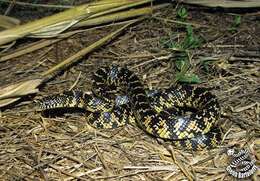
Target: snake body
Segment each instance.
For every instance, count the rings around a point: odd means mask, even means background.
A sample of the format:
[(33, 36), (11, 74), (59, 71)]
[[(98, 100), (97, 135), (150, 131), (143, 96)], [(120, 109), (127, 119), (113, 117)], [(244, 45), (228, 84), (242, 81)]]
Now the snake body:
[[(42, 110), (61, 107), (80, 107), (90, 112), (88, 116), (89, 122), (97, 128), (112, 128), (124, 125), (134, 120), (139, 127), (146, 132), (156, 137), (168, 140), (174, 140), (173, 144), (178, 147), (195, 150), (215, 147), (221, 139), (220, 129), (215, 126), (216, 122), (220, 115), (220, 107), (216, 96), (203, 88), (197, 88), (190, 86), (173, 86), (159, 92), (149, 97), (145, 91), (144, 86), (136, 74), (126, 68), (115, 66), (100, 68), (94, 75), (92, 84), (93, 90), (93, 94), (85, 94), (80, 91), (74, 91), (52, 96), (45, 98), (39, 102)], [(119, 101), (108, 102), (115, 99), (115, 90), (119, 90), (127, 95), (127, 101), (121, 98)], [(181, 109), (196, 109), (190, 116), (179, 116)], [(113, 102), (114, 107), (110, 108)]]

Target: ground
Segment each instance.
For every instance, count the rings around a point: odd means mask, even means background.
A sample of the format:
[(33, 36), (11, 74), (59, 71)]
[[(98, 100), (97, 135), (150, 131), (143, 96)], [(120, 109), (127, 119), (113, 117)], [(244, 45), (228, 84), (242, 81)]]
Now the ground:
[[(228, 180), (234, 179), (226, 173), (225, 169), (229, 162), (226, 149), (234, 145), (238, 148), (245, 148), (249, 150), (252, 156), (259, 160), (260, 154), (259, 143), (260, 81), (259, 77), (260, 61), (260, 27), (259, 10), (244, 10), (239, 15), (239, 10), (233, 10), (211, 9), (194, 6), (172, 4), (155, 12), (150, 16), (126, 29), (124, 33), (108, 44), (81, 59), (79, 63), (75, 64), (53, 78), (40, 87), (40, 92), (2, 109), (0, 113), (0, 177), (4, 180), (138, 180)], [(137, 73), (147, 87), (155, 89), (166, 88), (182, 79), (178, 76), (178, 63), (186, 63), (189, 62), (188, 74), (192, 79), (194, 86), (206, 87), (218, 97), (222, 110), (222, 114), (218, 124), (223, 130), (223, 140), (218, 148), (197, 152), (192, 152), (170, 148), (170, 143), (162, 144), (163, 140), (158, 140), (144, 133), (140, 128), (129, 125), (125, 127), (112, 130), (95, 130), (88, 125), (83, 112), (72, 111), (57, 115), (45, 115), (40, 112), (35, 112), (33, 101), (49, 95), (71, 89), (91, 90), (91, 76), (101, 65), (119, 64), (127, 67)], [(100, 28), (90, 28), (42, 49), (0, 63), (0, 85), (6, 85), (23, 80), (31, 79), (104, 36), (118, 29), (121, 25), (108, 25)], [(192, 27), (193, 33), (191, 37), (200, 37), (198, 46), (185, 48), (187, 53), (183, 53), (178, 47), (187, 37), (187, 27), (180, 22), (185, 22)], [(11, 9), (8, 15), (18, 17), (24, 22), (34, 19), (33, 8), (20, 6), (15, 11)], [(15, 45), (1, 55), (1, 57), (37, 40), (25, 38), (17, 41)], [(182, 6), (187, 12), (187, 17), (182, 17), (176, 13)], [(48, 9), (42, 16), (56, 13), (57, 10)], [(7, 5), (0, 4), (2, 14), (7, 10)], [(258, 173), (249, 179), (257, 180)], [(187, 59), (179, 58), (187, 55)]]

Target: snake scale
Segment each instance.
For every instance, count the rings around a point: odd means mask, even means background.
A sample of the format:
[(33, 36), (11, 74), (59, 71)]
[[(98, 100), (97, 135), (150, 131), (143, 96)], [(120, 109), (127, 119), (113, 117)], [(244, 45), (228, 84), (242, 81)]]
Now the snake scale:
[[(221, 132), (216, 123), (220, 115), (220, 106), (215, 95), (203, 88), (184, 85), (172, 86), (166, 89), (147, 95), (144, 86), (136, 74), (126, 68), (115, 65), (106, 67), (102, 67), (93, 74), (92, 93), (84, 93), (78, 90), (74, 91), (68, 91), (61, 94), (46, 97), (38, 101), (38, 107), (42, 110), (57, 108), (65, 108), (70, 107), (83, 108), (88, 112), (87, 117), (89, 123), (96, 128), (115, 128), (133, 122), (150, 135), (167, 140), (173, 140), (172, 144), (177, 147), (192, 150), (200, 150), (215, 147), (221, 139)], [(191, 114), (186, 116), (180, 115), (184, 109), (192, 110)], [(127, 96), (115, 96), (118, 91)]]

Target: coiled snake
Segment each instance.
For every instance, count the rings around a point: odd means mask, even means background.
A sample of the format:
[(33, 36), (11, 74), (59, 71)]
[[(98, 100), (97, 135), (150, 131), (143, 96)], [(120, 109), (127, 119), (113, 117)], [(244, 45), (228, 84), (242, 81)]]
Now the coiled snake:
[[(93, 94), (89, 94), (78, 91), (71, 91), (56, 95), (44, 98), (38, 101), (38, 107), (42, 110), (57, 108), (76, 107), (86, 109), (89, 113), (87, 117), (90, 124), (97, 128), (114, 128), (130, 123), (136, 122), (140, 128), (151, 135), (168, 140), (174, 140), (173, 145), (179, 148), (198, 150), (215, 147), (221, 139), (221, 133), (219, 128), (215, 126), (216, 122), (220, 115), (220, 107), (216, 96), (203, 88), (196, 88), (188, 85), (178, 86), (173, 86), (148, 96), (143, 85), (137, 75), (125, 68), (115, 65), (101, 68), (94, 73), (92, 86), (93, 88)], [(192, 109), (193, 113), (188, 116), (178, 116), (184, 109)], [(127, 97), (121, 96), (115, 97), (115, 91), (120, 91), (127, 95)]]

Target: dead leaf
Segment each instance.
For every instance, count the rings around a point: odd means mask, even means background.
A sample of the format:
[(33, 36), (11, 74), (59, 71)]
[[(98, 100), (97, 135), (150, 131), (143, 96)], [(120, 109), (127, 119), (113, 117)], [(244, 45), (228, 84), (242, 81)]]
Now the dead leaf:
[(22, 82), (7, 86), (8, 87), (0, 87), (0, 107), (2, 107), (10, 104), (18, 100), (23, 96), (39, 92), (37, 87), (41, 84), (43, 80), (41, 79), (32, 79), (34, 80), (30, 80)]

